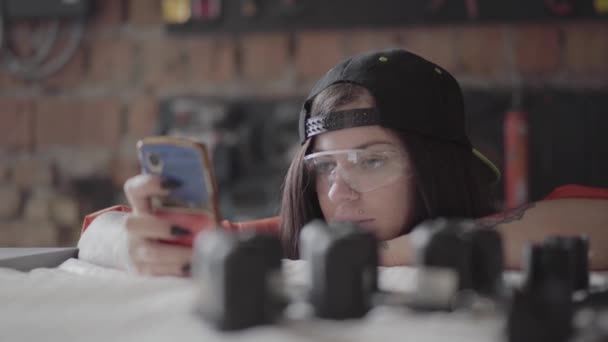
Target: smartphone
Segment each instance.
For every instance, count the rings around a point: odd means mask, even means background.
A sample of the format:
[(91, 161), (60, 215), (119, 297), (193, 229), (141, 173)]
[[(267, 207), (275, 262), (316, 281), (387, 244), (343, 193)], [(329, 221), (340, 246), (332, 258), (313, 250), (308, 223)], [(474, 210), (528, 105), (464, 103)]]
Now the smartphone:
[(217, 188), (212, 164), (206, 147), (203, 143), (186, 138), (163, 136), (145, 138), (137, 142), (137, 147), (142, 173), (156, 175), (165, 180), (170, 180), (179, 185), (167, 196), (151, 198), (151, 207), (154, 214), (192, 231), (192, 236), (180, 238), (173, 242), (185, 245), (191, 245), (195, 234), (200, 231), (207, 228), (218, 227), (221, 220), (218, 205)]

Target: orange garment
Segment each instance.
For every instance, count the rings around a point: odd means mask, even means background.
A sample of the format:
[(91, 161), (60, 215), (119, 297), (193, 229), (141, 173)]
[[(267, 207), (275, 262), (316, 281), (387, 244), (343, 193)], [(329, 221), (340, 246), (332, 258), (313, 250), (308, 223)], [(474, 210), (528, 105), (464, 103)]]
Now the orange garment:
[[(570, 198), (605, 199), (608, 199), (608, 188), (596, 188), (570, 184), (558, 187), (551, 192), (544, 200), (550, 200)], [(260, 232), (274, 233), (278, 233), (280, 226), (280, 221), (278, 216), (251, 221), (239, 222), (231, 222), (227, 220), (222, 221), (221, 224), (224, 228), (237, 231), (252, 230)], [(98, 216), (104, 213), (112, 211), (125, 212), (132, 212), (130, 207), (122, 205), (116, 205), (87, 215), (84, 219), (82, 227), (82, 232), (84, 232), (93, 220)]]

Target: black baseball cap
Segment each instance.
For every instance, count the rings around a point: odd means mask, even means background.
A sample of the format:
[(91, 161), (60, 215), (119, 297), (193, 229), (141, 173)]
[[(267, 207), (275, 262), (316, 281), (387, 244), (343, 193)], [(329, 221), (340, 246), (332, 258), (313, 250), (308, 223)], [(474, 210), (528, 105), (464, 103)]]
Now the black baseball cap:
[[(451, 74), (441, 67), (417, 55), (402, 49), (391, 49), (360, 54), (346, 59), (328, 71), (315, 85), (311, 91), (300, 112), (299, 129), (300, 140), (302, 144), (312, 136), (328, 131), (352, 127), (370, 125), (378, 125), (396, 130), (415, 133), (425, 137), (452, 143), (468, 148), (487, 171), (491, 179), (495, 181), (500, 180), (500, 172), (497, 167), (478, 151), (473, 148), (465, 129), (464, 101), (459, 84)], [(328, 87), (338, 83), (352, 83), (366, 88), (375, 99), (376, 108), (357, 109), (330, 113), (326, 113), (310, 118), (311, 105), (315, 97)]]

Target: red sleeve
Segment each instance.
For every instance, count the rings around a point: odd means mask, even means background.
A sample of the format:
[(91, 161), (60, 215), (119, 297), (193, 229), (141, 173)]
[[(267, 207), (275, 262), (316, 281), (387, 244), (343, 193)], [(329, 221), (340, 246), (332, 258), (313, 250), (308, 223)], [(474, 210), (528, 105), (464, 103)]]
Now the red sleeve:
[[(274, 234), (278, 233), (280, 225), (280, 221), (278, 216), (251, 221), (239, 222), (232, 222), (225, 220), (221, 222), (222, 226), (227, 229), (242, 231), (243, 230), (254, 230), (259, 232), (274, 233)], [(81, 233), (84, 232), (95, 218), (104, 213), (113, 211), (120, 212), (130, 212), (133, 210), (129, 207), (124, 205), (117, 205), (103, 209), (85, 216), (82, 225)]]
[(608, 199), (608, 188), (590, 187), (572, 184), (568, 184), (554, 189), (544, 200), (550, 200), (572, 198), (599, 199)]
[(231, 222), (227, 220), (222, 221), (222, 225), (224, 228), (238, 230), (238, 231), (249, 230), (253, 230), (257, 232), (262, 232), (267, 233), (278, 234), (280, 227), (280, 220), (278, 216), (273, 217), (251, 221), (239, 222)]
[(124, 205), (116, 205), (111, 207), (103, 209), (85, 216), (82, 225), (81, 233), (85, 231), (93, 220), (100, 215), (104, 213), (113, 211), (122, 212), (130, 212), (133, 210), (129, 207)]

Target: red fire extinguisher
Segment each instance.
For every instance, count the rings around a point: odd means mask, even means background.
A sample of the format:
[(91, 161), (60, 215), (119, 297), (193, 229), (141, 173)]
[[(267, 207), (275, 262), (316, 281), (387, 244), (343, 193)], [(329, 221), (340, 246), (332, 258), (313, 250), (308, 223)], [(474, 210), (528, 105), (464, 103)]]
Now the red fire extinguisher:
[(504, 191), (505, 189), (505, 209), (514, 208), (525, 204), (528, 200), (528, 192), (529, 188), (528, 177), (528, 122), (527, 113), (521, 110), (512, 109), (505, 114), (504, 124), (505, 172)]

